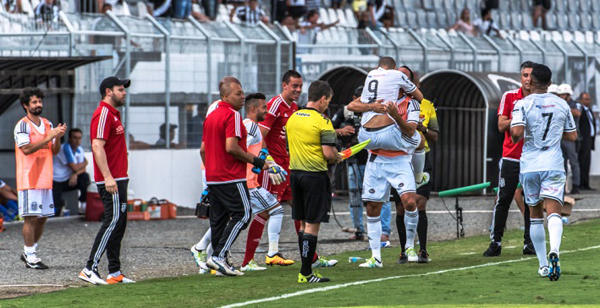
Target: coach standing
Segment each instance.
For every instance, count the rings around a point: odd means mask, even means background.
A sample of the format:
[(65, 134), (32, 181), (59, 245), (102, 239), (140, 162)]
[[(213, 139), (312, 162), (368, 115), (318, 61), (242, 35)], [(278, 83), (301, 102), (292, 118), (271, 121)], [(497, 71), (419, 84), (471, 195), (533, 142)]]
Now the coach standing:
[[(90, 127), (90, 134), (93, 156), (94, 176), (104, 208), (103, 223), (96, 237), (86, 266), (79, 274), (79, 278), (87, 282), (94, 284), (134, 283), (134, 281), (125, 277), (120, 270), (120, 256), (121, 242), (126, 229), (127, 217), (126, 209), (127, 201), (128, 173), (128, 162), (124, 128), (121, 122), (121, 114), (116, 108), (123, 106), (125, 102), (126, 90), (131, 84), (129, 79), (121, 80), (113, 76), (103, 80), (99, 88), (102, 100), (93, 115)], [(98, 264), (106, 249), (107, 254), (109, 274), (105, 282), (98, 273)]]
[(298, 283), (315, 283), (331, 281), (312, 271), (313, 258), (316, 252), (317, 240), (320, 224), (329, 220), (329, 213), (331, 209), (331, 184), (327, 172), (327, 162), (339, 163), (341, 159), (335, 147), (337, 142), (336, 133), (330, 120), (322, 114), (327, 108), (334, 92), (326, 81), (314, 81), (309, 87), (307, 107), (292, 114), (286, 125), (287, 139), (289, 144), (292, 194), (293, 201), (292, 218), (297, 221), (302, 221), (298, 237), (300, 253), (302, 264), (298, 279)]
[(203, 141), (201, 145), (201, 156), (206, 168), (206, 181), (208, 186), (210, 202), (210, 225), (212, 232), (213, 255), (207, 260), (207, 266), (226, 276), (235, 276), (244, 274), (229, 265), (226, 259), (229, 250), (241, 231), (246, 228), (251, 215), (251, 209), (249, 193), (246, 180), (246, 169), (249, 162), (259, 169), (264, 169), (265, 161), (247, 152), (247, 132), (239, 111), (244, 105), (244, 94), (240, 82), (236, 79), (232, 78), (224, 81), (219, 88), (221, 98), (215, 110), (208, 115), (203, 125)]

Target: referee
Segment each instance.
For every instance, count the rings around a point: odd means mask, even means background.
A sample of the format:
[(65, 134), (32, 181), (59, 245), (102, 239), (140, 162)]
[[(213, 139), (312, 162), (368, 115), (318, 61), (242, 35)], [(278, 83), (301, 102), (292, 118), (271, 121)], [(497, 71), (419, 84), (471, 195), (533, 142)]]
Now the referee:
[[(120, 254), (121, 242), (126, 230), (127, 216), (126, 210), (128, 179), (128, 162), (124, 128), (121, 122), (121, 114), (116, 108), (123, 106), (125, 102), (126, 90), (131, 84), (130, 80), (122, 80), (113, 76), (103, 80), (99, 88), (102, 100), (92, 117), (90, 128), (90, 134), (93, 156), (94, 176), (104, 208), (104, 216), (102, 225), (96, 237), (86, 266), (79, 274), (80, 279), (93, 284), (106, 284), (129, 283), (136, 282), (122, 275), (120, 269)], [(109, 274), (105, 282), (98, 273), (98, 264), (105, 251), (107, 252)]]
[(335, 147), (337, 142), (336, 133), (330, 120), (322, 114), (328, 108), (333, 92), (328, 83), (323, 81), (315, 81), (310, 85), (308, 93), (308, 102), (305, 109), (294, 112), (286, 124), (287, 139), (289, 144), (292, 199), (293, 197), (292, 218), (302, 222), (298, 236), (299, 246), (302, 265), (298, 278), (298, 283), (312, 283), (327, 282), (331, 280), (323, 277), (312, 271), (313, 258), (316, 250), (318, 234), (321, 222), (329, 222), (329, 214), (331, 207), (331, 187), (330, 180), (327, 174), (327, 163), (338, 163), (342, 160)]

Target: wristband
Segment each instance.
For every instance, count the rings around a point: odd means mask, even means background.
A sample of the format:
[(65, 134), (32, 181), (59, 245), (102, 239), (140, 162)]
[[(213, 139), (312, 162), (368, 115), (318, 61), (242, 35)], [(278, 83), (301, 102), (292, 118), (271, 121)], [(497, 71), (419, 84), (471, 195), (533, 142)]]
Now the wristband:
[(261, 170), (262, 170), (263, 167), (265, 163), (265, 160), (258, 157), (254, 157), (253, 162), (253, 166)]

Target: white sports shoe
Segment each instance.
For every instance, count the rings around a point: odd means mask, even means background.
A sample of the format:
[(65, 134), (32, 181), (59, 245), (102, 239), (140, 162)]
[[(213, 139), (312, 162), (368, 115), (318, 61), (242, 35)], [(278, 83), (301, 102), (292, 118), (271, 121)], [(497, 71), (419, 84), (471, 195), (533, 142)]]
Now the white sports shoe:
[(205, 272), (209, 270), (209, 269), (206, 264), (207, 258), (208, 257), (206, 251), (198, 251), (195, 246), (190, 247), (190, 252), (194, 258), (194, 260), (197, 266), (199, 266), (201, 270)]
[(217, 271), (217, 275), (219, 273), (226, 276), (237, 276), (241, 273), (243, 276), (243, 273), (240, 272), (236, 270), (228, 264), (227, 264), (226, 260), (216, 260), (212, 257), (207, 260), (207, 265), (208, 267)]
[(427, 184), (429, 182), (430, 178), (430, 174), (427, 172), (422, 172), (423, 176), (421, 182), (416, 182), (416, 188), (418, 188), (422, 186)]
[(242, 266), (241, 269), (242, 272), (249, 271), (260, 271), (268, 269), (265, 267), (261, 267), (253, 260), (251, 260), (246, 266)]
[(549, 268), (548, 266), (544, 266), (538, 269), (538, 271), (539, 275), (543, 278), (547, 278), (549, 274)]
[(409, 248), (407, 249), (406, 250), (406, 254), (408, 258), (408, 262), (418, 262), (418, 256), (414, 250), (414, 248)]
[(383, 267), (382, 262), (373, 257), (370, 257), (366, 262), (359, 265), (359, 267), (366, 268), (381, 268)]
[(312, 268), (325, 267), (334, 267), (336, 264), (337, 266), (338, 261), (333, 259), (329, 259), (319, 256), (317, 260), (312, 264)]
[(78, 277), (82, 280), (93, 284), (107, 285), (108, 283), (102, 279), (98, 273), (94, 271), (85, 268), (80, 272)]

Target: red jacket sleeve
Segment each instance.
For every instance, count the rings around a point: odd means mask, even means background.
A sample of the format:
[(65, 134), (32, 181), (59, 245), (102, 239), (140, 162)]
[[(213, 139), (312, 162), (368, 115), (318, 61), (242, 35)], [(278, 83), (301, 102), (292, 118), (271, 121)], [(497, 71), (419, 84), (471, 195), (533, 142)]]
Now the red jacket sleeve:
[(242, 139), (242, 130), (243, 122), (241, 118), (241, 115), (237, 112), (233, 112), (226, 118), (225, 123), (226, 138), (236, 137), (240, 139)]
[(112, 120), (110, 112), (105, 106), (101, 111), (99, 116), (93, 119), (91, 125), (90, 129), (91, 139), (98, 139), (109, 140), (113, 121)]
[(265, 120), (259, 123), (259, 126), (270, 130), (279, 115), (279, 109), (271, 110), (274, 103), (270, 103), (266, 106), (268, 111), (265, 117)]

